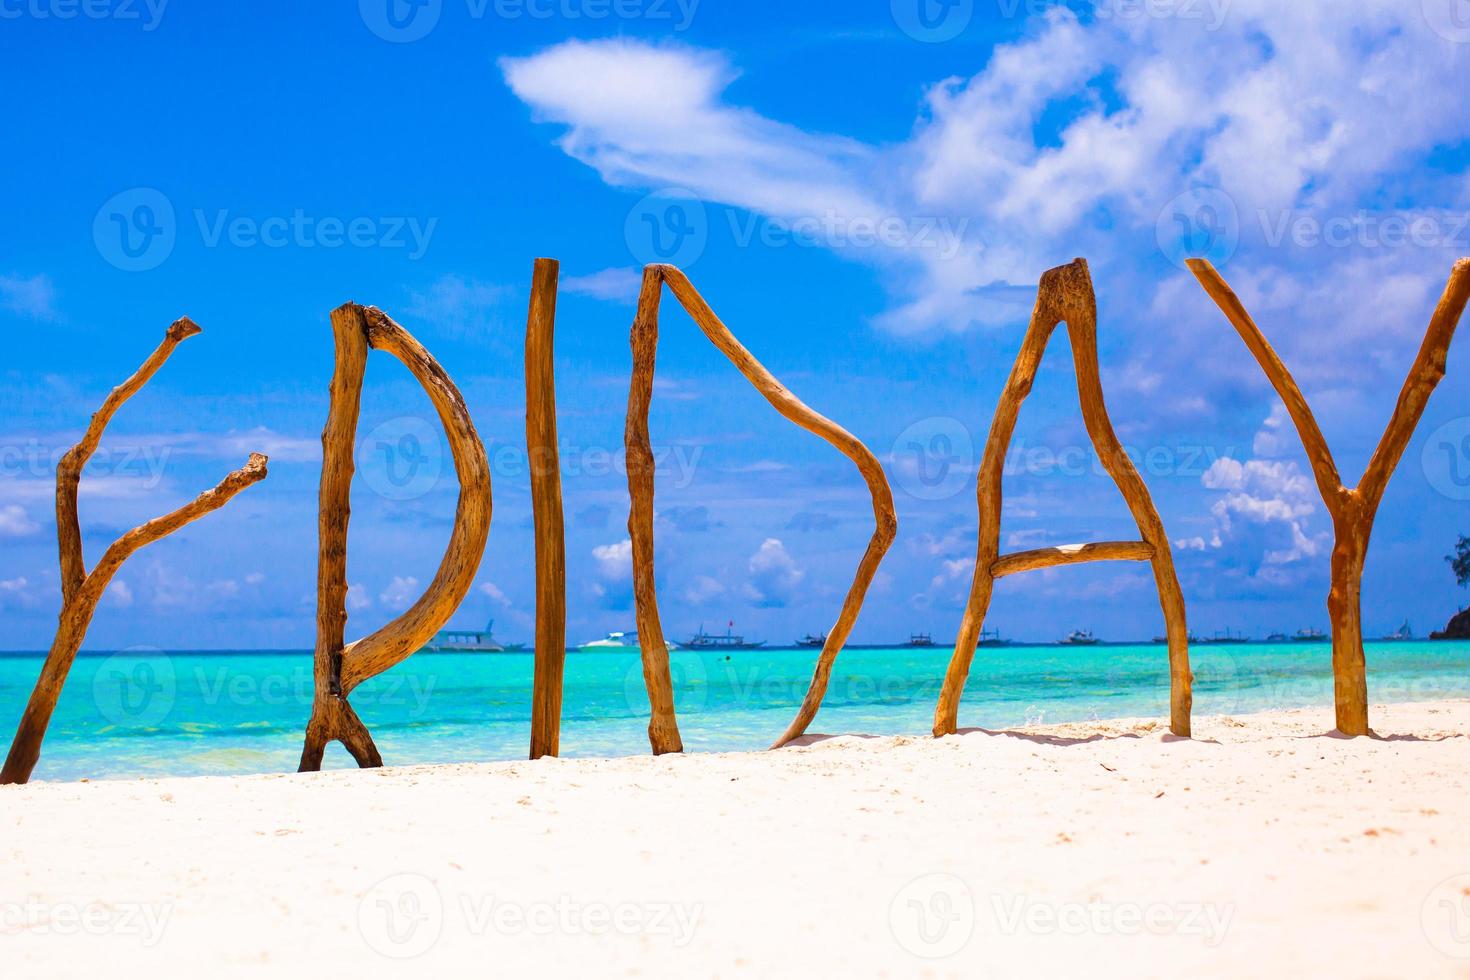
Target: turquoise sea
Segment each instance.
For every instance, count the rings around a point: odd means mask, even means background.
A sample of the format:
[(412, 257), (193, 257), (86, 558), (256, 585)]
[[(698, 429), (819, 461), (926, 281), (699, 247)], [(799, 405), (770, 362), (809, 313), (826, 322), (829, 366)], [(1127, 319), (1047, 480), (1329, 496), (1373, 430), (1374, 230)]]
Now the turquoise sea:
[[(295, 771), (310, 703), (310, 653), (134, 651), (83, 654), (76, 662), (49, 731), (35, 780)], [(420, 654), (354, 692), (352, 700), (389, 764), (506, 760), (526, 757), (533, 656), (525, 654)], [(1019, 645), (978, 651), (960, 716), (961, 726), (1001, 727), (1129, 716), (1166, 716), (1168, 698), (1165, 648), (1153, 645), (1110, 645), (1087, 648)], [(677, 651), (672, 656), (681, 731), (688, 751), (762, 750), (785, 729), (804, 694), (817, 651), (812, 650), (761, 650), (714, 654)], [(827, 733), (926, 734), (950, 649), (848, 649), (839, 657), (824, 707), (810, 731)], [(1331, 704), (1330, 649), (1324, 644), (1201, 645), (1192, 649), (1196, 716)], [(647, 703), (636, 653), (572, 652), (567, 660), (561, 747), (565, 757), (647, 753)], [(1368, 644), (1370, 698), (1374, 703), (1470, 697), (1470, 643), (1408, 642)], [(0, 728), (8, 741), (41, 666), (40, 654), (0, 654)], [(331, 767), (352, 764), (336, 745), (327, 756)]]

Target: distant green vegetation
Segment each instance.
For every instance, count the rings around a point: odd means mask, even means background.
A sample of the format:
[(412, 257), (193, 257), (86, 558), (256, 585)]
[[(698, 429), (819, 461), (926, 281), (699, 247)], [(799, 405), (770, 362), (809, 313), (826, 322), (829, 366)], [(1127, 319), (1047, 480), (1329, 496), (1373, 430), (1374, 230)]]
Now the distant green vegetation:
[(1470, 538), (1463, 535), (1459, 538), (1454, 554), (1446, 557), (1446, 561), (1450, 563), (1455, 574), (1458, 584), (1463, 587), (1470, 586)]

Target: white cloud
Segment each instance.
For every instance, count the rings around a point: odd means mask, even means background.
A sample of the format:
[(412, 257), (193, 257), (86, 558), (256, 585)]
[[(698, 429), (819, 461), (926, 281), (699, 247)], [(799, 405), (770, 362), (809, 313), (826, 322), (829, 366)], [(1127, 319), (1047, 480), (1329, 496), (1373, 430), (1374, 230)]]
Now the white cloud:
[(389, 608), (401, 610), (406, 608), (419, 598), (421, 590), (419, 580), (411, 576), (395, 576), (390, 583), (379, 595), (379, 601)]
[(598, 579), (590, 583), (588, 589), (602, 608), (621, 610), (629, 608), (633, 601), (632, 543), (629, 538), (619, 542), (597, 546), (591, 549)]
[(1285, 405), (1278, 403), (1255, 436), (1253, 442), (1253, 454), (1257, 457), (1269, 459), (1278, 458), (1293, 451), (1294, 447), (1300, 445)]
[(760, 607), (784, 607), (789, 603), (795, 590), (805, 577), (805, 571), (800, 568), (779, 539), (768, 538), (750, 558), (748, 564), (750, 580), (745, 589), (745, 595)]
[(599, 575), (610, 581), (619, 581), (632, 580), (632, 544), (630, 538), (616, 543), (593, 547), (592, 554), (597, 564)]
[(968, 268), (978, 248), (962, 243), (956, 233), (968, 217), (911, 212), (912, 196), (906, 190), (893, 201), (880, 194), (893, 186), (883, 171), (900, 165), (872, 147), (837, 135), (809, 133), (723, 101), (724, 90), (738, 74), (723, 54), (680, 46), (654, 46), (623, 38), (598, 41), (568, 41), (526, 58), (503, 58), (500, 64), (512, 92), (535, 109), (538, 118), (568, 127), (557, 144), (572, 157), (594, 168), (612, 186), (660, 190), (680, 187), (706, 202), (729, 204), (791, 228), (800, 238), (836, 248), (865, 261), (923, 269), (925, 284), (964, 291), (989, 283), (982, 277), (955, 274), (953, 267)]
[(601, 300), (632, 303), (636, 300), (640, 290), (642, 276), (640, 271), (634, 268), (609, 268), (588, 275), (561, 278), (559, 288), (564, 292), (586, 295)]
[(54, 321), (59, 317), (55, 306), (56, 296), (55, 289), (49, 277), (40, 275), (24, 278), (14, 275), (0, 275), (0, 307), (27, 318), (42, 321)]
[(265, 582), (267, 577), (264, 573), (254, 572), (246, 575), (244, 580), (248, 585), (257, 586)]
[(723, 583), (707, 575), (697, 575), (684, 591), (683, 597), (686, 602), (696, 605), (700, 605), (725, 595), (727, 589)]
[[(243, 591), (240, 582), (234, 579), (219, 579), (204, 583), (155, 559), (147, 567), (143, 574), (150, 603), (154, 608), (170, 611), (177, 610), (208, 611), (232, 605)], [(116, 579), (109, 588), (109, 594), (118, 608), (129, 608), (135, 603), (134, 591), (124, 582)]]
[(23, 576), (10, 579), (0, 579), (0, 608), (24, 609), (34, 607), (37, 603), (36, 596), (32, 593), (28, 579)]
[(445, 275), (430, 285), (426, 291), (412, 291), (406, 313), (409, 320), (425, 322), (451, 335), (463, 336), (483, 332), (496, 324), (498, 309), (513, 292), (509, 287), (465, 278), (457, 275)]
[(0, 537), (10, 537), (14, 538), (25, 537), (35, 533), (40, 530), (40, 525), (30, 519), (26, 511), (17, 505), (0, 506)]
[(321, 437), (283, 435), (262, 426), (243, 432), (234, 432), (223, 435), (202, 434), (195, 437), (195, 445), (212, 447), (213, 455), (243, 460), (252, 452), (264, 453), (273, 463), (294, 462), (316, 462), (322, 458)]
[(354, 584), (349, 586), (346, 597), (346, 606), (351, 611), (362, 611), (371, 607), (373, 603), (364, 584)]
[(485, 582), (478, 587), (478, 591), (489, 598), (499, 607), (506, 609), (513, 607), (512, 601), (494, 582)]
[(971, 558), (946, 560), (941, 563), (940, 572), (931, 579), (931, 591), (938, 591), (956, 582), (967, 582), (972, 579), (975, 566), (975, 559)]
[(135, 599), (132, 589), (127, 582), (120, 579), (114, 579), (109, 585), (105, 595), (106, 601), (112, 606), (119, 609), (128, 609), (134, 605)]
[(211, 597), (224, 600), (233, 599), (239, 596), (241, 589), (240, 584), (235, 579), (215, 581), (206, 587), (206, 591)]
[[(1418, 3), (1396, 0), (1282, 5), (1278, 0), (1232, 0), (1187, 6), (1169, 16), (1079, 17), (1061, 4), (1031, 19), (1018, 40), (995, 47), (971, 74), (936, 81), (927, 92), (910, 138), (879, 146), (799, 129), (731, 101), (726, 90), (739, 71), (722, 52), (622, 39), (568, 42), (500, 63), (508, 85), (542, 120), (564, 126), (558, 144), (613, 185), (641, 192), (672, 187), (779, 222), (833, 213), (848, 220), (896, 216), (910, 223), (947, 220), (940, 249), (922, 247), (917, 238), (869, 249), (826, 237), (821, 242), (853, 258), (884, 265), (893, 303), (876, 323), (896, 333), (1013, 323), (1025, 315), (1039, 272), (1077, 254), (1092, 254), (1112, 277), (1131, 277), (1139, 300), (1160, 287), (1155, 227), (1169, 202), (1191, 188), (1218, 188), (1235, 204), (1244, 243), (1262, 245), (1269, 218), (1292, 211), (1339, 216), (1426, 188), (1440, 207), (1470, 200), (1470, 180), (1448, 168), (1419, 166), (1428, 154), (1470, 137), (1470, 116), (1459, 110), (1464, 52), (1431, 30)], [(1382, 305), (1341, 300), (1355, 323), (1414, 301), (1447, 267), (1452, 247), (1435, 249), (1319, 250), (1304, 259), (1288, 247), (1266, 249), (1267, 264), (1293, 268), (1282, 284), (1349, 282), (1356, 300), (1369, 291)], [(1320, 274), (1357, 258), (1368, 275)], [(1156, 364), (1138, 364), (1141, 379), (1162, 376)]]
[[(1209, 510), (1215, 527), (1209, 534), (1178, 540), (1175, 545), (1184, 551), (1206, 552), (1220, 557), (1225, 568), (1243, 568), (1253, 576), (1263, 575), (1269, 580), (1280, 581), (1280, 568), (1326, 553), (1329, 537), (1312, 529), (1310, 519), (1317, 509), (1318, 499), (1314, 481), (1293, 461), (1250, 459), (1245, 462), (1224, 456), (1213, 463), (1200, 479), (1204, 488), (1221, 492)], [(1283, 421), (1275, 411), (1255, 438), (1255, 447), (1277, 452), (1283, 440)]]

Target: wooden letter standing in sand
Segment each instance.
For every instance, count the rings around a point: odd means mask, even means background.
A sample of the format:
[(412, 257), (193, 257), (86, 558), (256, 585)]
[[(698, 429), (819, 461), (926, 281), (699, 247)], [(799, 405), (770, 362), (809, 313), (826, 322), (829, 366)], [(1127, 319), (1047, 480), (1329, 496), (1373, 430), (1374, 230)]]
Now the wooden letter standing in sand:
[[(340, 740), (361, 767), (377, 767), (383, 763), (368, 731), (347, 701), (353, 688), (401, 662), (421, 648), (447, 622), (470, 589), (484, 553), (491, 519), (491, 479), (486, 453), (459, 391), (435, 359), (405, 330), (378, 309), (348, 303), (330, 314), (337, 353), (328, 418), (323, 434), (323, 463), (320, 493), (318, 601), (313, 710), (306, 731), (299, 771), (319, 771), (327, 743)], [(355, 441), (368, 348), (386, 351), (403, 363), (424, 388), (445, 429), (460, 486), (456, 517), (444, 558), (428, 590), (407, 612), (371, 635), (344, 647), (347, 590), (346, 559)]]
[(0, 784), (26, 783), (39, 759), (41, 744), (70, 669), (91, 624), (98, 603), (115, 574), (134, 553), (224, 505), (243, 490), (267, 477), (267, 457), (253, 453), (245, 466), (188, 505), (128, 532), (111, 545), (91, 573), (86, 570), (78, 512), (78, 492), (82, 471), (98, 447), (109, 422), (120, 407), (150, 380), (181, 342), (202, 332), (187, 316), (170, 325), (163, 343), (132, 377), (112, 391), (92, 420), (80, 443), (63, 456), (57, 471), (56, 508), (63, 605), (55, 637), (20, 723), (0, 776)]
[(530, 759), (558, 755), (566, 647), (565, 642), (566, 605), (564, 516), (560, 474), (554, 376), (554, 332), (559, 266), (554, 259), (539, 258), (534, 264), (525, 348), (527, 451), (532, 492), (536, 571), (536, 631), (530, 748)]
[(629, 521), (637, 619), (645, 683), (651, 704), (650, 741), (654, 754), (683, 751), (675, 714), (669, 659), (657, 608), (654, 567), (654, 463), (648, 427), (657, 350), (659, 303), (665, 282), (705, 335), (782, 416), (827, 441), (855, 463), (868, 485), (875, 517), (875, 529), (838, 617), (827, 636), (808, 691), (795, 719), (773, 747), (779, 747), (803, 734), (820, 707), (835, 659), (849, 636), (875, 572), (896, 534), (896, 518), (890, 489), (879, 461), (858, 439), (796, 398), (748, 352), (713, 312), (682, 272), (671, 265), (652, 265), (645, 268), (637, 312), (631, 333), (633, 368), (625, 435), (631, 507)]
[[(985, 448), (978, 480), (979, 544), (970, 595), (935, 714), (933, 731), (936, 736), (956, 733), (959, 705), (991, 599), (995, 580), (1013, 574), (1068, 564), (1119, 560), (1151, 562), (1167, 629), (1171, 683), (1170, 730), (1177, 736), (1190, 737), (1191, 691), (1185, 606), (1166, 533), (1146, 487), (1113, 431), (1104, 400), (1098, 364), (1095, 295), (1085, 259), (1077, 259), (1072, 264), (1047, 271), (1041, 278), (1036, 304), (1020, 353), (1001, 396)], [(1143, 540), (1055, 547), (1002, 556), (999, 552), (1003, 469), (1022, 402), (1028, 396), (1049, 340), (1062, 321), (1068, 325), (1084, 423), (1103, 466), (1123, 494)]]
[(1445, 372), (1447, 352), (1470, 295), (1470, 258), (1456, 262), (1414, 363), (1407, 376), (1391, 418), (1357, 488), (1346, 488), (1314, 415), (1291, 374), (1229, 286), (1207, 260), (1190, 260), (1188, 266), (1240, 335), (1288, 409), (1305, 449), (1322, 499), (1333, 522), (1335, 535), (1328, 606), (1332, 626), (1333, 666), (1337, 729), (1345, 735), (1370, 735), (1360, 606), (1362, 575), (1373, 524), (1388, 483), (1403, 454), (1432, 394)]

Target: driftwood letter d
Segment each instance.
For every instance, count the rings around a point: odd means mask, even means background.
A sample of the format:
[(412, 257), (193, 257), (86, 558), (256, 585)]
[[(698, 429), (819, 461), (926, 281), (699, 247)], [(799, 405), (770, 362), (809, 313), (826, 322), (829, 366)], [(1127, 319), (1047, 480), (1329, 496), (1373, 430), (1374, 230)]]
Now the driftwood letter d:
[[(448, 621), (471, 587), (485, 549), (491, 517), (491, 482), (487, 456), (459, 391), (434, 358), (410, 334), (377, 308), (346, 304), (331, 314), (337, 354), (328, 420), (323, 433), (323, 465), (320, 491), (318, 608), (313, 711), (306, 730), (300, 772), (320, 770), (326, 743), (340, 740), (361, 767), (378, 767), (383, 763), (367, 729), (347, 701), (357, 684), (398, 664), (418, 650)], [(441, 565), (426, 593), (404, 614), (366, 638), (344, 647), (347, 596), (346, 555), (356, 431), (368, 348), (387, 351), (403, 363), (425, 389), (445, 430), (461, 487), (451, 539)]]

